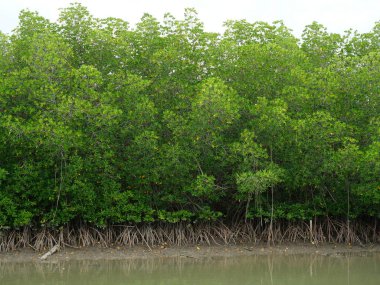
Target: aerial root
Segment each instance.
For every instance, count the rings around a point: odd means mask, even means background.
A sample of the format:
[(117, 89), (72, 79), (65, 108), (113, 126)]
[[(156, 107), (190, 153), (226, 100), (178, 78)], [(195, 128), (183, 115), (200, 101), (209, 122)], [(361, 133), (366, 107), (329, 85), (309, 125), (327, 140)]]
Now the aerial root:
[(348, 225), (345, 221), (326, 218), (325, 219), (310, 221), (310, 223), (303, 222), (275, 221), (271, 228), (269, 223), (263, 224), (254, 221), (234, 224), (225, 224), (220, 222), (186, 223), (167, 224), (163, 223), (139, 225), (117, 225), (100, 228), (84, 225), (75, 227), (71, 225), (58, 229), (52, 229), (42, 228), (37, 230), (28, 227), (18, 230), (0, 230), (0, 252), (10, 251), (16, 249), (29, 247), (37, 251), (47, 250), (55, 246), (81, 248), (79, 247), (96, 246), (106, 247), (113, 246), (145, 246), (149, 248), (157, 246), (164, 247), (168, 246), (213, 245), (228, 245), (240, 243), (246, 243), (255, 244), (269, 242), (273, 244), (290, 243), (311, 243), (316, 245), (326, 243), (340, 243), (361, 245), (371, 243), (376, 243), (380, 241), (380, 231), (376, 220), (372, 223), (352, 222)]

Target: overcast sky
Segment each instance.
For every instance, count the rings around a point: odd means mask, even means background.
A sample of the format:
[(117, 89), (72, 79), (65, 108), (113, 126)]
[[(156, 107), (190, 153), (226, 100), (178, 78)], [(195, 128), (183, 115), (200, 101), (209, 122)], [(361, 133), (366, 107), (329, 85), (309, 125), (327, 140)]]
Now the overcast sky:
[(226, 19), (245, 19), (250, 22), (259, 21), (271, 22), (275, 20), (283, 20), (286, 25), (293, 30), (295, 35), (299, 36), (305, 26), (313, 21), (317, 21), (327, 27), (329, 31), (341, 33), (350, 28), (363, 32), (369, 32), (376, 21), (380, 21), (380, 0), (80, 0), (76, 1), (70, 0), (0, 0), (0, 31), (9, 33), (18, 25), (18, 15), (21, 10), (27, 8), (34, 11), (38, 11), (40, 15), (55, 21), (59, 13), (59, 8), (67, 7), (71, 2), (79, 2), (87, 7), (92, 15), (100, 18), (112, 16), (124, 19), (134, 25), (146, 11), (161, 20), (164, 13), (169, 12), (178, 18), (182, 17), (184, 8), (189, 7), (196, 8), (200, 18), (205, 24), (206, 30), (210, 31), (221, 32), (223, 23)]

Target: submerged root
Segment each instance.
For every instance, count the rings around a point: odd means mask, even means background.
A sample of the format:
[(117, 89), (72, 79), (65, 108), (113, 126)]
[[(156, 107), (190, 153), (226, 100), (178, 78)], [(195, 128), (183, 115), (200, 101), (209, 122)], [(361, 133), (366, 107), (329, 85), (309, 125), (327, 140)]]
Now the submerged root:
[(37, 251), (45, 250), (55, 246), (76, 248), (90, 246), (97, 246), (106, 247), (115, 245), (132, 247), (138, 245), (150, 248), (156, 246), (182, 246), (199, 244), (214, 245), (224, 245), (242, 243), (256, 244), (262, 242), (269, 242), (278, 244), (299, 242), (316, 244), (329, 243), (341, 243), (361, 245), (380, 242), (380, 229), (377, 225), (377, 220), (373, 223), (351, 222), (349, 226), (344, 222), (327, 218), (319, 221), (310, 221), (310, 224), (302, 222), (274, 222), (271, 229), (270, 224), (262, 224), (256, 221), (235, 224), (211, 223), (188, 223), (166, 224), (162, 223), (145, 225), (125, 225), (109, 226), (105, 228), (99, 228), (82, 225), (77, 227), (67, 226), (58, 230), (43, 228), (38, 230), (26, 227), (21, 230), (0, 230), (0, 252), (10, 251), (16, 249), (29, 247)]

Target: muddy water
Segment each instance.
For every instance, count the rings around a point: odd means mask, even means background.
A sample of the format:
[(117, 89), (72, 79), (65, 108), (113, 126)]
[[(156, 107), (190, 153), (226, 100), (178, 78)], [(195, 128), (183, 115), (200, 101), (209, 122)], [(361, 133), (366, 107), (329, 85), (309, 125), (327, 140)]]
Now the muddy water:
[(39, 262), (19, 263), (4, 262), (0, 264), (0, 285), (26, 284), (30, 285), (53, 284), (90, 285), (104, 284), (108, 285), (135, 284), (145, 285), (158, 284), (172, 285), (170, 284), (202, 284), (213, 285), (236, 284), (240, 285), (269, 284), (293, 285), (304, 284), (311, 285), (315, 284), (334, 285), (347, 284), (354, 285), (380, 285), (380, 253), (364, 253), (352, 255), (336, 254), (328, 256), (312, 255), (278, 255), (239, 257), (209, 258), (196, 259), (183, 257), (173, 258), (156, 258), (116, 261), (64, 261), (53, 263), (43, 263)]

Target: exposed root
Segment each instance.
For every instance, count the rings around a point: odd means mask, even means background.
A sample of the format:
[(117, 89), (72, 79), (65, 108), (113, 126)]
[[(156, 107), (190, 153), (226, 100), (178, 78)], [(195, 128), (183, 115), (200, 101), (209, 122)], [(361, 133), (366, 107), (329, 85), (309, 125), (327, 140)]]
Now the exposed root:
[(271, 229), (269, 224), (262, 224), (258, 221), (247, 222), (231, 225), (220, 223), (188, 223), (166, 224), (124, 225), (111, 226), (104, 228), (99, 228), (82, 225), (78, 227), (69, 226), (56, 230), (44, 228), (38, 230), (27, 227), (21, 230), (0, 230), (0, 252), (29, 247), (37, 251), (45, 250), (57, 245), (62, 248), (67, 247), (79, 248), (89, 246), (99, 246), (106, 247), (116, 245), (132, 247), (138, 245), (145, 246), (149, 248), (160, 245), (171, 245), (182, 246), (198, 244), (219, 245), (246, 243), (256, 244), (262, 242), (280, 243), (288, 242), (292, 243), (297, 242), (311, 243), (317, 245), (321, 243), (341, 243), (361, 245), (380, 242), (380, 229), (377, 225), (377, 220), (371, 223), (353, 222), (348, 226), (346, 222), (327, 218), (319, 221), (314, 220), (309, 223), (301, 222), (274, 222)]

